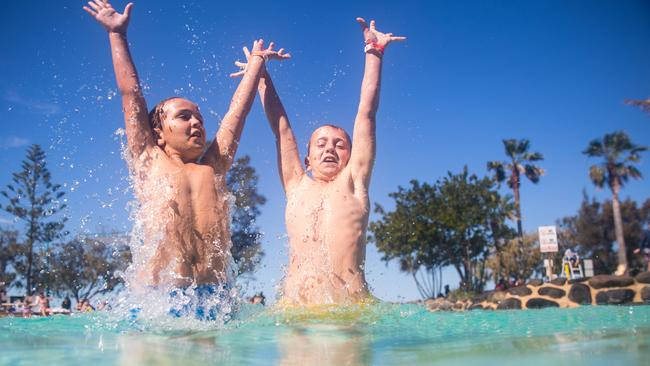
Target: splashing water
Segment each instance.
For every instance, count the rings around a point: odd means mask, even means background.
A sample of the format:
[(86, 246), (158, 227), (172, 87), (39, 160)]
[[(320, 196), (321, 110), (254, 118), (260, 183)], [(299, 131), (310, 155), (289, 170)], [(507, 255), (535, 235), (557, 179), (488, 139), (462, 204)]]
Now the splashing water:
[[(119, 138), (123, 158), (132, 173), (129, 177), (129, 186), (138, 199), (129, 202), (129, 219), (133, 225), (129, 240), (129, 245), (132, 256), (132, 263), (122, 275), (126, 289), (118, 295), (112, 315), (115, 322), (127, 319), (136, 327), (147, 327), (153, 324), (170, 328), (191, 326), (200, 329), (226, 323), (236, 315), (241, 303), (240, 289), (234, 283), (237, 267), (230, 253), (231, 244), (227, 235), (222, 235), (223, 230), (231, 225), (227, 207), (234, 206), (234, 197), (230, 194), (224, 194), (222, 212), (225, 216), (225, 226), (218, 223), (211, 231), (196, 239), (204, 241), (208, 247), (203, 256), (224, 262), (223, 273), (217, 274), (221, 280), (218, 285), (197, 285), (192, 278), (183, 277), (175, 268), (180, 258), (173, 258), (165, 262), (160, 260), (161, 253), (170, 245), (168, 236), (171, 228), (179, 231), (181, 235), (189, 234), (181, 232), (188, 222), (173, 206), (177, 193), (171, 181), (162, 176), (151, 177), (142, 179), (147, 170), (151, 170), (151, 162), (146, 157), (134, 158), (126, 146), (123, 129), (117, 129), (116, 134)], [(215, 177), (215, 187), (224, 186), (223, 177)], [(208, 261), (207, 268), (219, 268), (212, 265)], [(211, 320), (209, 326), (200, 320)], [(179, 279), (184, 285), (178, 285)], [(223, 243), (225, 237), (229, 242)]]

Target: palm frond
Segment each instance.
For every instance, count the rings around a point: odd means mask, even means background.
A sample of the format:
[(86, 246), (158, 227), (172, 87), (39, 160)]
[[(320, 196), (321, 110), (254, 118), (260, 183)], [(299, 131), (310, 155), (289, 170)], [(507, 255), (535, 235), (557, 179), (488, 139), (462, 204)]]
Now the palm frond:
[(600, 166), (596, 165), (592, 165), (589, 170), (589, 176), (592, 181), (597, 187), (602, 188), (604, 185), (606, 181), (606, 175), (604, 170)]
[(487, 163), (487, 167), (488, 171), (494, 171), (494, 180), (499, 183), (503, 182), (506, 178), (504, 163), (499, 161), (490, 161)]
[(604, 150), (602, 142), (600, 139), (595, 139), (590, 142), (588, 146), (582, 153), (590, 157), (596, 157), (603, 156), (604, 154)]

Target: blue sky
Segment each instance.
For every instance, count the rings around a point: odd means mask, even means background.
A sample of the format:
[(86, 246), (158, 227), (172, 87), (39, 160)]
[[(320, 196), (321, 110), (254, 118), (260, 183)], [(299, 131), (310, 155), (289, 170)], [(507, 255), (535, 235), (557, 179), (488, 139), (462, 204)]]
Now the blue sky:
[[(180, 95), (200, 104), (210, 133), (215, 132), (237, 83), (227, 77), (235, 69), (231, 62), (242, 58), (241, 47), (260, 37), (286, 48), (294, 57), (288, 61), (268, 65), (300, 142), (306, 142), (311, 131), (322, 123), (336, 123), (351, 131), (356, 108), (363, 69), (363, 41), (355, 16), (376, 19), (379, 30), (409, 37), (405, 43), (390, 45), (386, 53), (378, 125), (377, 159), (370, 191), (372, 201), (392, 208), (387, 194), (415, 179), (432, 182), (449, 172), (460, 172), (466, 163), (472, 173), (486, 174), (486, 161), (504, 158), (502, 138), (526, 138), (546, 159), (540, 164), (548, 172), (537, 186), (525, 181), (522, 190), (524, 228), (529, 231), (577, 211), (583, 189), (602, 200), (610, 193), (596, 190), (586, 177), (590, 162), (581, 152), (591, 140), (617, 130), (625, 130), (637, 144), (650, 145), (650, 116), (624, 104), (624, 99), (650, 97), (650, 3), (646, 1), (523, 1), (273, 2), (222, 3), (218, 2), (140, 1), (135, 4), (129, 32), (132, 53), (151, 106), (165, 97)], [(70, 219), (69, 228), (74, 231), (129, 230), (126, 171), (115, 132), (123, 123), (105, 31), (82, 10), (83, 1), (19, 1), (4, 5), (0, 30), (4, 46), (0, 58), (0, 109), (4, 116), (0, 133), (0, 186), (4, 187), (19, 168), (28, 144), (39, 143), (46, 149), (54, 181), (66, 185)], [(259, 189), (268, 199), (259, 219), (266, 255), (251, 287), (271, 295), (281, 278), (287, 254), (283, 217), (284, 197), (276, 168), (274, 140), (257, 100), (247, 121), (238, 155), (249, 154), (261, 178)], [(372, 245), (368, 246), (367, 277), (377, 296), (386, 300), (415, 299), (418, 295), (410, 277), (399, 273), (395, 264), (385, 265)], [(645, 155), (639, 168), (647, 180), (630, 182), (622, 195), (640, 201), (650, 197), (650, 155)], [(445, 280), (455, 287), (458, 279), (451, 271), (445, 271)], [(0, 225), (11, 226), (9, 214), (0, 213)], [(113, 2), (120, 10), (127, 3)]]

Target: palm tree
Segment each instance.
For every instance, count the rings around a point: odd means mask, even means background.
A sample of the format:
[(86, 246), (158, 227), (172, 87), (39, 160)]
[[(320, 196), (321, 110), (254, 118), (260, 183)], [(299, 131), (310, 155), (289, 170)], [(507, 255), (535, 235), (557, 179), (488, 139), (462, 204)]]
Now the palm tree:
[(523, 243), (523, 233), (521, 216), (520, 197), (521, 174), (523, 174), (532, 182), (536, 184), (544, 173), (543, 169), (531, 163), (543, 160), (543, 155), (537, 152), (529, 153), (530, 142), (526, 139), (517, 140), (515, 139), (504, 139), (503, 142), (506, 154), (510, 159), (506, 161), (491, 161), (486, 164), (489, 171), (494, 171), (494, 178), (499, 184), (507, 180), (508, 186), (513, 190), (515, 215), (518, 235), (521, 243)]
[(632, 143), (627, 134), (621, 130), (610, 134), (606, 134), (603, 139), (596, 139), (590, 142), (588, 147), (583, 153), (589, 157), (597, 157), (603, 159), (602, 163), (590, 166), (589, 175), (594, 184), (601, 189), (606, 183), (612, 192), (612, 203), (615, 229), (616, 241), (618, 245), (618, 266), (616, 274), (621, 275), (627, 271), (627, 259), (619, 199), (619, 193), (624, 184), (631, 178), (640, 179), (642, 176), (639, 170), (633, 165), (640, 161), (640, 153), (647, 150), (647, 146), (638, 146)]

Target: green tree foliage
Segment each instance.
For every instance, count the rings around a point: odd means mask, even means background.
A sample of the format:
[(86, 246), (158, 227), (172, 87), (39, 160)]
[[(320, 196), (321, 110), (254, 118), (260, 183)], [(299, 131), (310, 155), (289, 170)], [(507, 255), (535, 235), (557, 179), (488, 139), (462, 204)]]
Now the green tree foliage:
[(260, 213), (259, 207), (266, 202), (266, 198), (257, 192), (257, 186), (259, 179), (254, 168), (250, 164), (250, 156), (243, 156), (235, 161), (227, 175), (227, 189), (235, 196), (234, 205), (231, 215), (231, 234), (232, 246), (231, 250), (233, 257), (239, 268), (239, 274), (251, 273), (255, 270), (263, 255), (261, 247), (261, 234), (255, 222)]
[(105, 237), (78, 237), (66, 243), (60, 244), (52, 254), (53, 264), (51, 269), (52, 289), (55, 294), (62, 297), (69, 294), (78, 301), (85, 298), (90, 299), (97, 295), (111, 292), (124, 283), (120, 273), (125, 270), (131, 261), (131, 254), (126, 245), (112, 240), (110, 236)]
[(493, 171), (495, 181), (501, 183), (507, 180), (508, 187), (513, 190), (514, 198), (514, 210), (518, 236), (523, 243), (523, 236), (520, 193), (521, 179), (521, 174), (525, 175), (532, 183), (539, 183), (540, 177), (544, 174), (544, 170), (533, 163), (543, 160), (543, 154), (536, 152), (529, 152), (530, 146), (529, 140), (525, 139), (518, 140), (514, 139), (504, 139), (503, 143), (508, 160), (504, 161), (491, 161), (486, 164), (489, 171)]
[(20, 287), (20, 283), (14, 271), (10, 272), (9, 268), (15, 265), (15, 259), (19, 250), (19, 243), (17, 242), (18, 232), (9, 230), (0, 230), (0, 283), (4, 283), (5, 287), (11, 287), (13, 286)]
[(22, 163), (22, 171), (13, 174), (12, 183), (7, 185), (6, 189), (0, 192), (9, 202), (2, 207), (25, 224), (25, 242), (21, 243), (14, 267), (20, 276), (25, 277), (27, 294), (32, 294), (36, 284), (44, 279), (36, 280), (37, 274), (47, 274), (49, 261), (46, 255), (48, 251), (47, 245), (53, 241), (65, 235), (64, 225), (67, 218), (57, 215), (67, 206), (60, 200), (64, 194), (60, 185), (51, 183), (51, 177), (46, 165), (46, 155), (39, 145), (35, 144), (28, 148), (26, 159)]
[(543, 269), (541, 253), (539, 247), (538, 233), (529, 233), (524, 235), (523, 245), (516, 239), (511, 239), (499, 250), (499, 255), (490, 257), (487, 264), (488, 268), (495, 274), (495, 278), (501, 278), (514, 281), (519, 280), (527, 281), (534, 273), (542, 273)]
[(440, 290), (441, 280), (440, 269), (445, 261), (443, 251), (438, 247), (437, 218), (432, 206), (437, 196), (436, 188), (426, 183), (421, 184), (416, 180), (412, 180), (410, 190), (398, 186), (398, 191), (388, 195), (395, 200), (395, 209), (391, 212), (387, 212), (380, 204), (375, 204), (374, 212), (381, 216), (380, 220), (369, 223), (369, 230), (372, 234), (369, 238), (383, 255), (381, 259), (387, 262), (395, 259), (399, 262), (400, 270), (412, 276), (420, 293), (423, 298), (433, 298)]
[(641, 152), (647, 151), (647, 147), (633, 144), (628, 135), (624, 131), (620, 131), (605, 135), (602, 139), (596, 139), (591, 141), (583, 153), (589, 157), (600, 158), (601, 162), (590, 167), (589, 175), (594, 185), (601, 188), (607, 185), (612, 193), (613, 218), (618, 248), (618, 268), (619, 275), (628, 270), (628, 263), (619, 196), (620, 191), (630, 178), (638, 179), (642, 177), (640, 172), (635, 166), (640, 160)]
[[(614, 248), (616, 237), (613, 216), (613, 204), (609, 199), (601, 203), (592, 198), (591, 199), (584, 193), (582, 202), (578, 213), (574, 216), (566, 217), (558, 221), (560, 251), (556, 260), (561, 260), (561, 254), (566, 249), (571, 249), (577, 252), (583, 257), (593, 260), (595, 274), (608, 274), (614, 272), (618, 264), (617, 253)], [(650, 219), (650, 199), (646, 200), (642, 206), (638, 207), (637, 202), (627, 199), (620, 204), (624, 235), (626, 243), (632, 243), (626, 249), (631, 269), (643, 269), (643, 263), (641, 255), (633, 255), (634, 248), (638, 247), (642, 237), (643, 224)]]
[(461, 174), (449, 174), (433, 186), (413, 180), (409, 189), (398, 187), (398, 191), (389, 195), (396, 203), (394, 212), (386, 212), (380, 205), (376, 205), (375, 212), (381, 216), (379, 220), (372, 222), (369, 227), (372, 234), (371, 239), (383, 255), (383, 260), (388, 261), (395, 259), (399, 260), (401, 269), (415, 277), (415, 272), (421, 267), (430, 272), (442, 266), (451, 265), (458, 273), (461, 279), (460, 287), (467, 291), (482, 291), (487, 281), (486, 260), (494, 243), (499, 241), (499, 236), (508, 231), (504, 223), (508, 213), (503, 206), (505, 201), (499, 194), (491, 179), (469, 174), (466, 167)]

